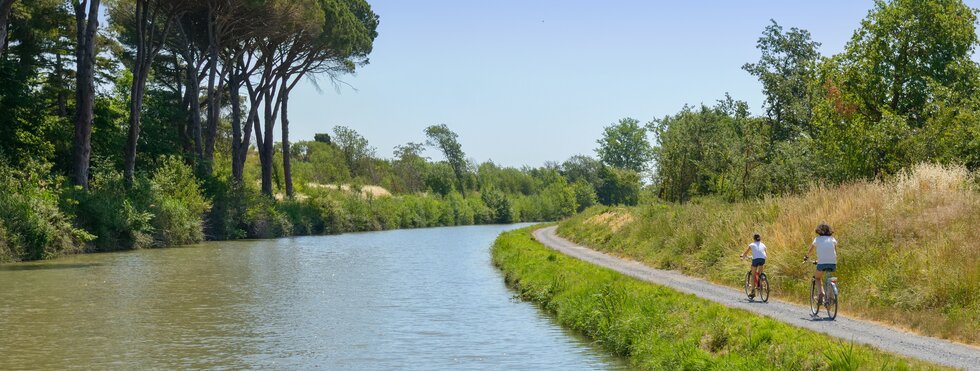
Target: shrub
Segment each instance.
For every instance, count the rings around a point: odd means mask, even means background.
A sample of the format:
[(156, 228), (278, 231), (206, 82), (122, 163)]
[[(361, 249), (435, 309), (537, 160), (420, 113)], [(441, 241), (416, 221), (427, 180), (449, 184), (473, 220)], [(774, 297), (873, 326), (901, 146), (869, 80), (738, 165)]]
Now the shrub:
[(205, 213), (211, 208), (211, 203), (202, 193), (200, 184), (194, 175), (192, 169), (177, 157), (170, 156), (163, 159), (162, 164), (154, 173), (149, 181), (151, 197), (150, 211), (153, 215), (151, 222), (154, 232), (155, 246), (165, 246), (194, 243), (202, 241), (204, 237), (203, 228), (203, 220)]
[(154, 232), (151, 222), (153, 215), (145, 209), (149, 204), (149, 182), (144, 178), (136, 178), (133, 187), (129, 189), (125, 186), (122, 173), (105, 162), (98, 162), (92, 168), (92, 178), (89, 192), (74, 189), (71, 199), (78, 201), (68, 207), (72, 208), (80, 226), (96, 236), (94, 243), (97, 251), (110, 251), (124, 249), (148, 247), (152, 245)]
[(63, 182), (62, 178), (49, 176), (51, 164), (29, 161), (19, 170), (0, 162), (0, 262), (43, 259), (82, 250), (84, 243), (94, 238), (89, 234), (73, 227), (69, 217), (58, 207), (62, 192), (59, 185)]

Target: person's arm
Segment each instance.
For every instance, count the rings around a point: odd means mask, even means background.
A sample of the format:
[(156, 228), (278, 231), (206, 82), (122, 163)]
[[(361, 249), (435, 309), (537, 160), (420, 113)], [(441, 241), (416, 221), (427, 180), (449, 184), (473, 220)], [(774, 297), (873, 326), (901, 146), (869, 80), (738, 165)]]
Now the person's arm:
[(805, 260), (808, 260), (809, 256), (810, 255), (812, 254), (815, 248), (815, 245), (811, 243), (810, 247), (807, 252), (805, 256)]
[(739, 256), (743, 257), (747, 256), (747, 255), (750, 251), (751, 250), (751, 246), (750, 246), (746, 248), (746, 250)]

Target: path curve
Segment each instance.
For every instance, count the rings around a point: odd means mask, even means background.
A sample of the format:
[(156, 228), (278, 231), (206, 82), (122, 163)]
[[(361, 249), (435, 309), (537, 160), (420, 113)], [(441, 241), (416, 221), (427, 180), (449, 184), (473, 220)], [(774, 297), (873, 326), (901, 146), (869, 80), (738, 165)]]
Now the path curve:
[(536, 229), (533, 233), (534, 238), (548, 247), (581, 260), (611, 269), (638, 279), (665, 286), (734, 308), (743, 309), (781, 321), (791, 325), (816, 331), (846, 340), (870, 345), (886, 351), (943, 365), (970, 370), (980, 370), (980, 349), (940, 339), (913, 334), (870, 322), (847, 318), (840, 314), (834, 321), (810, 318), (809, 308), (770, 298), (769, 303), (749, 302), (742, 291), (675, 272), (651, 268), (640, 263), (605, 254), (571, 242), (556, 234), (557, 226)]

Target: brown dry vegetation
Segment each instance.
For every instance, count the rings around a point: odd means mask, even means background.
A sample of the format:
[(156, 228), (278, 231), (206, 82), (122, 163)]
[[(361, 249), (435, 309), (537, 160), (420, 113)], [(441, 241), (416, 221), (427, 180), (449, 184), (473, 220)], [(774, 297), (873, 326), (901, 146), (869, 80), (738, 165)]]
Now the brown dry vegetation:
[[(801, 195), (769, 198), (735, 204), (706, 200), (680, 205), (657, 204), (626, 208), (594, 208), (561, 224), (559, 233), (574, 240), (661, 268), (674, 269), (736, 287), (740, 286), (747, 265), (736, 258), (750, 241), (753, 232), (760, 232), (768, 248), (767, 268), (776, 298), (802, 303), (806, 298), (812, 266), (803, 264), (801, 260), (814, 236), (814, 227), (823, 221), (831, 224), (840, 243), (838, 274), (841, 280), (843, 314), (880, 321), (930, 335), (976, 344), (980, 343), (980, 257), (977, 246), (980, 234), (980, 195), (971, 174), (963, 168), (920, 164), (911, 171), (884, 181), (861, 182), (834, 187), (818, 186)], [(620, 221), (634, 219), (630, 224)]]

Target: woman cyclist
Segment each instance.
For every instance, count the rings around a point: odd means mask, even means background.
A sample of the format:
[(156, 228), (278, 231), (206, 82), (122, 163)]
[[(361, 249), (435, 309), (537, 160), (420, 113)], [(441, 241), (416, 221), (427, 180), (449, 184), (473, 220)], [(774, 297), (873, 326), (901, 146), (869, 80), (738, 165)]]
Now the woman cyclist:
[(815, 277), (821, 290), (818, 299), (818, 303), (822, 303), (823, 298), (826, 297), (824, 287), (824, 278), (825, 272), (835, 272), (837, 260), (836, 247), (838, 242), (832, 235), (832, 231), (829, 225), (822, 223), (816, 228), (817, 237), (813, 241), (807, 253), (804, 258), (804, 261), (809, 260), (809, 256), (816, 249), (817, 259)]
[(744, 252), (740, 256), (744, 258), (751, 250), (752, 254), (751, 270), (754, 278), (754, 284), (752, 292), (749, 296), (750, 298), (755, 296), (755, 288), (759, 287), (759, 278), (763, 270), (766, 258), (766, 246), (761, 241), (760, 235), (757, 232), (753, 237), (754, 242), (750, 244)]

